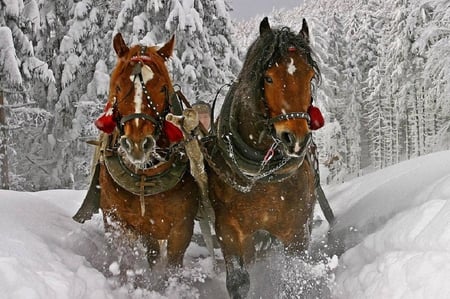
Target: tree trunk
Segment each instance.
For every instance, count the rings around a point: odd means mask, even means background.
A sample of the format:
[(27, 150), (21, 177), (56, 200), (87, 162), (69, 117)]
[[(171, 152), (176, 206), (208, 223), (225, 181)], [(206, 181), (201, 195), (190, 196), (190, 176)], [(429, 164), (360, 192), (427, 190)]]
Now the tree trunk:
[(3, 91), (0, 87), (0, 134), (2, 141), (0, 145), (0, 162), (1, 166), (0, 171), (0, 181), (1, 179), (0, 189), (5, 189), (5, 190), (9, 189), (9, 175), (7, 149), (7, 131), (6, 114), (4, 104)]

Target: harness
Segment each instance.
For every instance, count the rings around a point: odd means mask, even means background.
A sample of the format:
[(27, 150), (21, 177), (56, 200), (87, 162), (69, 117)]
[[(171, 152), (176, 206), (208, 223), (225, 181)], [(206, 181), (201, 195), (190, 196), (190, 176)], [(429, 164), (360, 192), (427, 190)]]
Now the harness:
[[(212, 137), (205, 139), (205, 151), (204, 155), (209, 164), (221, 179), (240, 192), (250, 192), (256, 182), (280, 182), (288, 178), (297, 171), (304, 161), (309, 146), (312, 141), (312, 134), (307, 135), (302, 146), (302, 150), (298, 157), (286, 156), (277, 150), (281, 141), (271, 134), (273, 142), (270, 148), (266, 151), (258, 151), (243, 141), (239, 133), (231, 124), (234, 120), (232, 110), (232, 98), (237, 84), (233, 83), (229, 91), (222, 107), (221, 114), (217, 123), (217, 128), (213, 126)], [(271, 118), (266, 121), (270, 127), (277, 121), (296, 118), (306, 119), (309, 123), (309, 114), (301, 112), (292, 112), (294, 113), (284, 114)], [(216, 164), (217, 158), (224, 163)], [(227, 166), (224, 171), (223, 164)], [(272, 129), (265, 129), (269, 131)]]
[(146, 196), (153, 195), (170, 190), (178, 184), (185, 173), (187, 169), (187, 160), (183, 158), (180, 153), (173, 153), (166, 162), (162, 162), (151, 168), (143, 170), (135, 168), (129, 163), (118, 153), (116, 144), (117, 136), (110, 136), (104, 141), (107, 145), (102, 152), (103, 161), (109, 173), (114, 181), (121, 187), (131, 193), (141, 196)]

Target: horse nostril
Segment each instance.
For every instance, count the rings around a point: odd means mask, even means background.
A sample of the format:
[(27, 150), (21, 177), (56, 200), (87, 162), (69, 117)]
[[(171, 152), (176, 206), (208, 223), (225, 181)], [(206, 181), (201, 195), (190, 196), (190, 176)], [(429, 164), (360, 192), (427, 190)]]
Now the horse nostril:
[(123, 149), (129, 152), (132, 148), (132, 144), (131, 142), (127, 137), (123, 136), (120, 140), (120, 144)]
[(151, 137), (147, 137), (141, 142), (142, 149), (144, 152), (148, 152), (148, 151), (152, 150), (155, 144), (154, 139)]
[(281, 141), (287, 145), (292, 146), (295, 144), (296, 139), (294, 134), (290, 132), (282, 132), (280, 136)]

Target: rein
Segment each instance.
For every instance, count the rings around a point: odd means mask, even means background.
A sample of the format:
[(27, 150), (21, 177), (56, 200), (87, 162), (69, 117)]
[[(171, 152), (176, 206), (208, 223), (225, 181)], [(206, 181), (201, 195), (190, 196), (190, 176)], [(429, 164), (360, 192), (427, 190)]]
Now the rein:
[(214, 113), (218, 97), (224, 87), (232, 87), (234, 83), (232, 82), (230, 83), (226, 83), (219, 88), (215, 95), (211, 109), (211, 116), (210, 114), (211, 120), (211, 132), (214, 134), (216, 134), (216, 128), (214, 120)]

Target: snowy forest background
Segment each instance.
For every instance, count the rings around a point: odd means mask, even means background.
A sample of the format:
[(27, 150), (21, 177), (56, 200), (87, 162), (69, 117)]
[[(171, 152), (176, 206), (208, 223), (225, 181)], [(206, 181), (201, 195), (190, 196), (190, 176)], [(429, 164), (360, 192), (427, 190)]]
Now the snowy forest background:
[[(110, 42), (116, 32), (121, 32), (128, 43), (162, 44), (175, 34), (177, 43), (169, 67), (173, 80), (192, 103), (201, 100), (211, 102), (220, 86), (234, 79), (240, 69), (248, 46), (257, 37), (260, 18), (236, 24), (230, 17), (232, 2), (225, 0), (117, 0), (110, 1), (90, 0), (1, 0), (0, 8), (0, 189), (37, 190), (64, 188), (84, 188), (88, 185), (93, 148), (84, 142), (97, 137), (97, 130), (91, 122), (101, 113), (107, 98), (109, 74), (115, 63), (115, 54)], [(450, 0), (306, 0), (302, 6), (286, 11), (274, 11), (269, 17), (272, 25), (285, 25), (300, 31), (302, 17), (306, 18), (310, 27), (313, 48), (322, 74), (322, 82), (315, 90), (315, 101), (325, 114), (327, 125), (315, 134), (327, 183), (336, 182), (428, 153), (450, 148)]]

